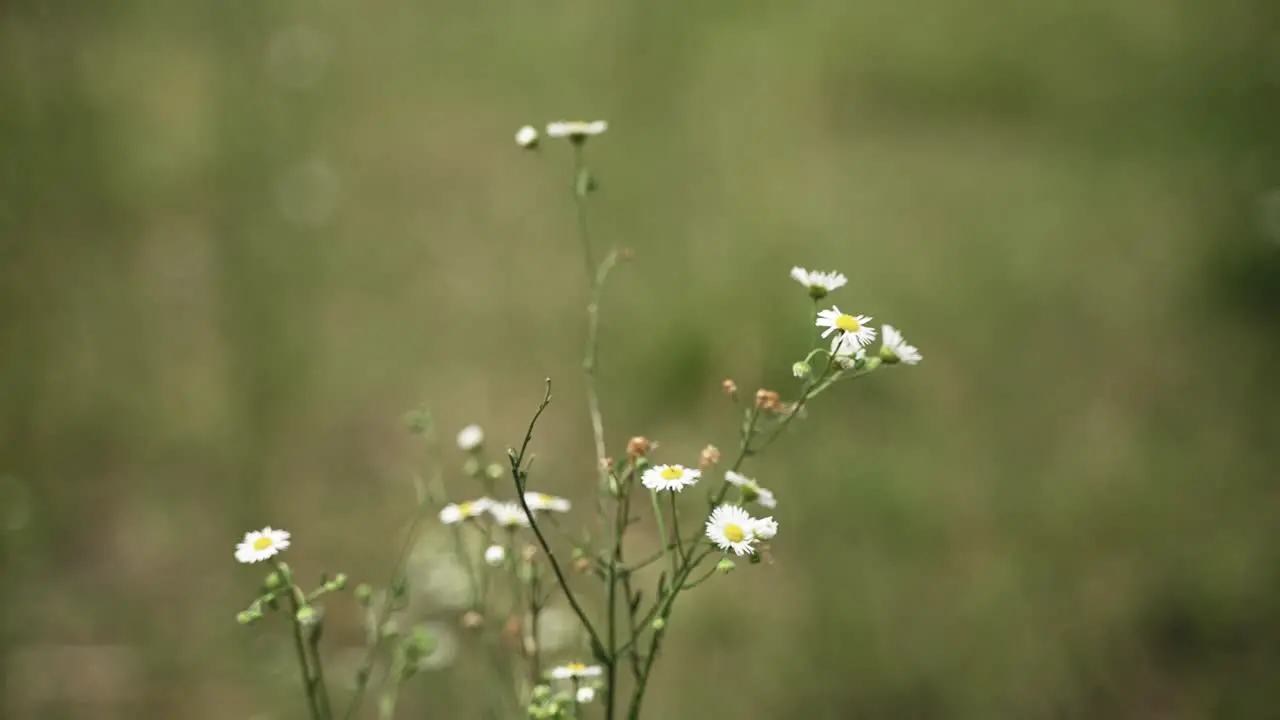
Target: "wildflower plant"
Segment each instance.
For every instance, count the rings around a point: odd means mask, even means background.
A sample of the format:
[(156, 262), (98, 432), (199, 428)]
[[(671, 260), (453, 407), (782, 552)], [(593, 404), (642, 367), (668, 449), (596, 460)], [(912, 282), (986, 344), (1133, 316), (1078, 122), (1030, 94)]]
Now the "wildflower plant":
[[(609, 454), (596, 379), (601, 304), (608, 277), (632, 252), (615, 249), (598, 258), (588, 219), (589, 199), (599, 186), (587, 163), (588, 143), (608, 131), (608, 123), (559, 121), (546, 125), (545, 137), (564, 141), (573, 161), (572, 195), (585, 270), (586, 320), (583, 374), (595, 458), (581, 476), (592, 478), (596, 524), (571, 525), (573, 502), (535, 489), (534, 456), (530, 451), (537, 424), (552, 402), (552, 381), (546, 378), (542, 397), (519, 444), (508, 448), (502, 462), (491, 456), (484, 431), (474, 424), (457, 432), (461, 472), (477, 486), (467, 497), (445, 501), (439, 461), (431, 482), (415, 481), (418, 508), (387, 586), (375, 603), (373, 588), (361, 584), (354, 594), (365, 615), (366, 651), (341, 714), (331, 704), (318, 648), (323, 614), (316, 600), (346, 585), (345, 575), (323, 579), (317, 590), (303, 592), (277, 554), (289, 546), (289, 533), (269, 528), (246, 535), (235, 554), (242, 563), (274, 562), (262, 593), (239, 618), (250, 625), (283, 601), (289, 606), (306, 701), (312, 720), (348, 720), (360, 713), (375, 663), (389, 667), (377, 690), (377, 718), (392, 719), (399, 686), (421, 668), (435, 641), (427, 627), (400, 628), (389, 616), (407, 602), (405, 559), (423, 521), (436, 523), (452, 536), (453, 552), (466, 574), (468, 606), (459, 619), (492, 672), (491, 717), (638, 719), (677, 604), (683, 594), (735, 569), (740, 562), (758, 566), (779, 530), (776, 492), (743, 472), (747, 463), (765, 452), (830, 387), (897, 364), (919, 364), (922, 354), (893, 326), (873, 327), (872, 317), (822, 305), (828, 296), (849, 283), (843, 273), (792, 268), (790, 274), (812, 300), (813, 347), (791, 367), (799, 385), (788, 398), (766, 387), (744, 397), (731, 378), (721, 384), (727, 398), (741, 408), (737, 447), (727, 462), (718, 448), (708, 444), (689, 466), (661, 454), (657, 442), (635, 435), (617, 454)], [(566, 649), (547, 642), (539, 622), (560, 604), (567, 605), (580, 631)], [(640, 525), (650, 523), (658, 543), (646, 556), (624, 558), (624, 539)], [(425, 409), (409, 414), (408, 426), (435, 448), (434, 421)], [(540, 131), (527, 125), (514, 135), (518, 146), (532, 152), (542, 150)], [(705, 500), (685, 490), (706, 487)], [(880, 346), (873, 355), (867, 350), (879, 338)], [(587, 527), (604, 528), (594, 536)]]

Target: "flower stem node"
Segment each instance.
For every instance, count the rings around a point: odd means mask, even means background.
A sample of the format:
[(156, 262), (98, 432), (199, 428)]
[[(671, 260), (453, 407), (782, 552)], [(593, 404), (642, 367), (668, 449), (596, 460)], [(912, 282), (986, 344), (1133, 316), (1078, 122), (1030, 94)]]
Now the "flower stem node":
[(716, 571), (723, 574), (727, 574), (733, 571), (736, 567), (734, 561), (728, 558), (722, 558), (717, 564)]
[(354, 594), (357, 601), (361, 606), (367, 608), (371, 603), (373, 592), (372, 586), (362, 583), (356, 587)]

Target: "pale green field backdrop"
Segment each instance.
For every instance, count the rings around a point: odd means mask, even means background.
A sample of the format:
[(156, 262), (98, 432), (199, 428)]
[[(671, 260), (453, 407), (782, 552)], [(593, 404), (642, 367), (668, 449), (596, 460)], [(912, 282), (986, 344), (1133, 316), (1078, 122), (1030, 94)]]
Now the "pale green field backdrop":
[[(43, 2), (0, 3), (0, 449), (6, 718), (301, 718), (284, 626), (243, 629), (233, 623), (261, 577), (231, 557), (240, 533), (269, 523), (294, 531), (289, 558), (308, 579), (327, 569), (382, 583), (424, 459), (400, 418), (421, 401), (433, 407), (447, 442), (463, 424), (481, 422), (495, 445), (516, 443), (549, 375), (556, 396), (535, 443), (539, 486), (588, 501), (592, 452), (580, 376), (583, 291), (564, 146), (525, 155), (510, 140), (517, 126), (562, 118), (608, 118), (612, 128), (589, 149), (603, 186), (591, 207), (599, 245), (634, 247), (637, 260), (617, 270), (604, 303), (602, 395), (611, 450), (640, 433), (661, 441), (660, 459), (693, 463), (702, 444), (732, 445), (737, 417), (718, 390), (721, 378), (792, 391), (789, 369), (813, 334), (808, 302), (786, 273), (793, 264), (844, 271), (851, 282), (833, 301), (904, 329), (926, 360), (831, 392), (750, 471), (780, 494), (775, 561), (707, 584), (678, 609), (648, 709), (652, 718), (1275, 718), (1280, 628), (1275, 366), (1280, 206), (1277, 140), (1280, 49), (1276, 10), (1263, 0), (1208, 3), (1190, 0), (690, 2), (189, 1)], [(410, 688), (404, 717), (479, 718), (474, 655)], [(349, 599), (334, 600), (330, 648), (359, 643)], [(450, 453), (450, 489), (467, 489)]]

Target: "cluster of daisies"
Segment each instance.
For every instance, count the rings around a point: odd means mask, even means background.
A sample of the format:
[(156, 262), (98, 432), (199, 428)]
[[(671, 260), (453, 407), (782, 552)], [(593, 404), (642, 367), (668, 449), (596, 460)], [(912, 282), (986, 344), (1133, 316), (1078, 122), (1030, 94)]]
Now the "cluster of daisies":
[[(754, 554), (756, 543), (773, 538), (777, 531), (777, 522), (771, 517), (754, 518), (742, 505), (723, 504), (713, 509), (706, 523), (705, 533), (708, 539), (724, 551), (731, 551), (740, 556)], [(651, 466), (642, 473), (641, 482), (643, 486), (655, 492), (678, 492), (697, 483), (701, 476), (701, 471), (675, 464)], [(769, 509), (776, 507), (776, 500), (772, 491), (762, 487), (753, 479), (744, 476), (734, 471), (726, 471), (725, 476), (726, 481), (740, 490), (744, 502), (755, 502)]]
[[(837, 359), (860, 359), (866, 357), (866, 348), (876, 340), (877, 332), (871, 325), (871, 316), (847, 314), (834, 305), (829, 309), (820, 310), (817, 314), (816, 326), (824, 329), (821, 338), (831, 338), (830, 352)], [(879, 353), (880, 360), (887, 364), (902, 363), (912, 365), (919, 363), (922, 357), (917, 348), (907, 343), (900, 331), (889, 325), (883, 325)], [(815, 301), (825, 298), (827, 294), (847, 284), (847, 279), (842, 273), (811, 271), (795, 266), (791, 271), (791, 277), (806, 287)]]

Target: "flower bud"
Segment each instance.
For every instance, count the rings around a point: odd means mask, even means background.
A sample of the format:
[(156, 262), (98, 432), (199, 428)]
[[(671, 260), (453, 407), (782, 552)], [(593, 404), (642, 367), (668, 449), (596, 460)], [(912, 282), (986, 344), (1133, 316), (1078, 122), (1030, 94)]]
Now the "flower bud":
[(807, 379), (810, 377), (812, 370), (811, 366), (806, 362), (800, 361), (793, 364), (792, 368), (792, 372), (795, 377), (801, 379)]
[(699, 462), (699, 470), (704, 472), (720, 462), (721, 456), (720, 450), (713, 445), (707, 445), (701, 452)]
[(298, 610), (295, 616), (296, 621), (303, 626), (310, 627), (317, 625), (321, 619), (321, 614), (313, 606), (304, 606)]
[(643, 436), (636, 436), (631, 438), (628, 442), (626, 450), (628, 458), (634, 461), (635, 460), (645, 456), (652, 450), (652, 444), (650, 440)]
[(344, 573), (338, 573), (334, 578), (325, 584), (326, 589), (332, 591), (337, 591), (345, 588), (349, 577)]
[(237, 622), (242, 625), (250, 625), (255, 623), (262, 618), (262, 614), (259, 612), (251, 610), (245, 610), (247, 611), (242, 611), (237, 614)]
[(728, 558), (722, 558), (717, 564), (716, 571), (726, 575), (731, 572), (736, 568), (736, 564)]
[(469, 477), (474, 478), (479, 478), (481, 474), (482, 469), (480, 461), (474, 456), (469, 456), (464, 463), (463, 468), (464, 473)]
[(540, 137), (539, 132), (533, 126), (525, 125), (519, 129), (515, 135), (515, 141), (521, 147), (528, 150), (532, 150), (537, 148)]
[(504, 467), (497, 463), (490, 463), (485, 468), (485, 475), (491, 480), (498, 480), (502, 478), (506, 471)]
[(500, 545), (492, 545), (486, 549), (484, 556), (486, 563), (492, 567), (500, 567), (504, 562), (506, 554), (505, 548)]
[(354, 595), (358, 603), (363, 607), (368, 607), (371, 602), (373, 591), (370, 585), (362, 583), (355, 588)]
[(775, 409), (779, 404), (779, 393), (762, 388), (757, 391), (756, 395), (755, 404), (758, 409), (764, 409), (768, 410)]
[(580, 574), (585, 574), (591, 569), (592, 563), (589, 557), (582, 556), (573, 560), (572, 567), (573, 571)]
[(471, 630), (476, 630), (483, 626), (484, 622), (484, 618), (480, 613), (473, 611), (469, 611), (462, 616), (461, 622), (464, 628)]
[(660, 631), (664, 630), (666, 626), (666, 622), (664, 618), (658, 617), (652, 621), (651, 625), (652, 629), (656, 631)]
[(283, 578), (278, 571), (273, 571), (268, 574), (264, 582), (265, 590), (272, 591), (280, 589), (283, 585)]

